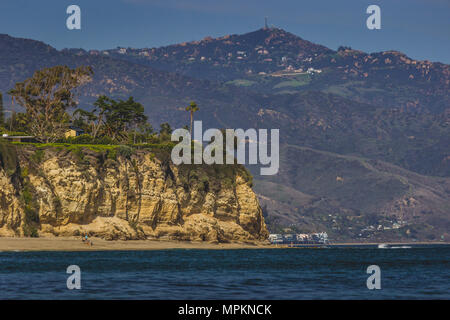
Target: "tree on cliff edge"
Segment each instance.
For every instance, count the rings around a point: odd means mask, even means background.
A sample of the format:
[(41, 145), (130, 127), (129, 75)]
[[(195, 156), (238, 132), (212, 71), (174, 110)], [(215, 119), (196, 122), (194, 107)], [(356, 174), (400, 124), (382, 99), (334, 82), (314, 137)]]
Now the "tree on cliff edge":
[(9, 91), (10, 95), (15, 98), (18, 103), (25, 108), (29, 123), (30, 132), (34, 135), (37, 140), (45, 143), (52, 142), (63, 136), (66, 130), (69, 117), (66, 111), (68, 108), (76, 106), (75, 97), (73, 91), (74, 89), (85, 82), (89, 81), (92, 75), (92, 69), (89, 67), (79, 67), (75, 69), (71, 69), (66, 66), (54, 66), (56, 67), (46, 68), (35, 72), (33, 77), (27, 79), (23, 82), (17, 83), (13, 89)]
[(194, 101), (192, 101), (189, 106), (186, 107), (186, 112), (187, 110), (190, 114), (190, 132), (192, 138), (192, 133), (193, 121), (194, 113), (200, 109)]

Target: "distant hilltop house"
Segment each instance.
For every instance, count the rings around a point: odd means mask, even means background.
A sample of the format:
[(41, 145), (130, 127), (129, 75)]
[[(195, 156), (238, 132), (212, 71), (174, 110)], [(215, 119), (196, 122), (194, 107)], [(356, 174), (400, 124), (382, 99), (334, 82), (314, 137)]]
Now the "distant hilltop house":
[(84, 130), (74, 126), (70, 126), (66, 132), (65, 135), (66, 138), (72, 137), (76, 137), (84, 133)]

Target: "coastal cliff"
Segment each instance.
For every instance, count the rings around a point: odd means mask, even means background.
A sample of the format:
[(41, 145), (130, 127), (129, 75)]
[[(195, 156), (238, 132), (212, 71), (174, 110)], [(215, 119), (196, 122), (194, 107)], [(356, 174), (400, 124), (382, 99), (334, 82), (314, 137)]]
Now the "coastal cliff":
[(167, 239), (191, 241), (233, 242), (266, 240), (268, 234), (258, 200), (251, 188), (251, 177), (244, 167), (237, 165), (174, 165), (170, 160), (170, 152), (166, 150), (133, 149), (125, 146), (29, 145), (16, 145), (0, 143), (0, 236), (79, 236), (87, 234), (109, 240), (122, 239)]

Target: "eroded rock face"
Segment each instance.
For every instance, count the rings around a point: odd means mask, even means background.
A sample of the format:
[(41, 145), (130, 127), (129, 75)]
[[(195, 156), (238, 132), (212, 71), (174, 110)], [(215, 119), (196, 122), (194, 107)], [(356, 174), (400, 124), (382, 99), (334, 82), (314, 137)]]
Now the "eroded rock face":
[(259, 203), (250, 186), (250, 177), (243, 167), (236, 165), (187, 165), (175, 166), (169, 159), (167, 152), (152, 153), (151, 151), (139, 150), (126, 157), (110, 151), (94, 151), (84, 148), (75, 152), (64, 148), (48, 148), (40, 150), (30, 146), (17, 146), (17, 168), (6, 168), (0, 165), (0, 236), (48, 235), (63, 236), (75, 236), (87, 234), (108, 239), (168, 239), (217, 241), (221, 242), (266, 240), (267, 232)]

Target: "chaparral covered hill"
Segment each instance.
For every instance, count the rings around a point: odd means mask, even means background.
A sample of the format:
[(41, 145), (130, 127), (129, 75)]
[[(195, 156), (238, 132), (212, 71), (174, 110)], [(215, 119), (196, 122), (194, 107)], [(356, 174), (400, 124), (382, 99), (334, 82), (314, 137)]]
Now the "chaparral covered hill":
[[(329, 231), (336, 238), (365, 238), (384, 237), (414, 239), (437, 239), (448, 232), (449, 213), (448, 178), (450, 174), (450, 66), (439, 62), (417, 61), (397, 51), (366, 53), (346, 47), (333, 50), (303, 39), (281, 29), (266, 28), (241, 35), (232, 35), (156, 48), (120, 48), (102, 51), (73, 49), (59, 51), (41, 42), (2, 35), (0, 39), (0, 90), (5, 92), (41, 67), (62, 64), (71, 66), (90, 65), (94, 70), (94, 80), (81, 87), (79, 93), (80, 106), (89, 109), (96, 96), (104, 93), (114, 97), (126, 98), (131, 95), (145, 106), (151, 122), (155, 125), (168, 121), (174, 128), (186, 125), (190, 119), (184, 108), (192, 99), (201, 107), (194, 117), (203, 121), (204, 128), (280, 128), (282, 150), (279, 176), (267, 177), (255, 176), (255, 187), (265, 208), (269, 229), (274, 230), (289, 227), (299, 230)], [(395, 221), (403, 223), (396, 234), (365, 232), (367, 226), (392, 225)], [(391, 187), (379, 196), (381, 181), (373, 176), (393, 176), (392, 168), (396, 168), (393, 182), (379, 178)], [(333, 224), (323, 222), (325, 212), (327, 217), (359, 216), (361, 219), (335, 218)], [(403, 206), (401, 215), (395, 204), (402, 201), (413, 201), (414, 206)], [(337, 179), (346, 186), (336, 185), (338, 192), (331, 192), (326, 186), (335, 184)], [(346, 163), (345, 175), (335, 167), (336, 161)], [(370, 163), (371, 167), (360, 171), (355, 163)], [(301, 167), (308, 168), (308, 176), (296, 174)], [(326, 199), (319, 204), (303, 199)], [(383, 164), (383, 169), (374, 169), (373, 163)], [(362, 189), (366, 201), (358, 201)], [(299, 150), (311, 150), (306, 153), (296, 156)], [(349, 161), (347, 157), (356, 157), (359, 162)], [(312, 182), (316, 186), (314, 190), (309, 189)], [(323, 152), (329, 155), (324, 162)], [(419, 181), (426, 181), (419, 189)], [(307, 216), (312, 211), (321, 213)], [(294, 184), (291, 177), (298, 177)], [(376, 205), (368, 205), (375, 200)]]

